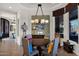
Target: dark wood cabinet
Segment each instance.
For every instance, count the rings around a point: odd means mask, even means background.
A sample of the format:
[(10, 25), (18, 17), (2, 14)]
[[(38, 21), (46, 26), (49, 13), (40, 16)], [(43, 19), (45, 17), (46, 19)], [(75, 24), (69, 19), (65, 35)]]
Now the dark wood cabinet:
[(7, 19), (1, 18), (0, 19), (0, 36), (1, 40), (3, 38), (9, 37), (9, 21)]
[(66, 42), (64, 42), (64, 50), (68, 52), (69, 53), (73, 53), (74, 48), (72, 47), (75, 45), (72, 45)]

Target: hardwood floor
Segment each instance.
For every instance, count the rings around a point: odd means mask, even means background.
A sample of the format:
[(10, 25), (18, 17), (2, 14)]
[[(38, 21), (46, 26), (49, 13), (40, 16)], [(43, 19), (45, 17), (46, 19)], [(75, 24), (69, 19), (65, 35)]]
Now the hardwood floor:
[(66, 52), (63, 48), (59, 48), (61, 49), (58, 49), (58, 54), (56, 55), (61, 56), (77, 56), (77, 55), (73, 53), (70, 53)]
[[(0, 56), (22, 56), (23, 54), (23, 50), (22, 46), (18, 46), (14, 40), (2, 40), (4, 41), (0, 41)], [(73, 52), (73, 54), (68, 53), (61, 48), (61, 49), (58, 50), (58, 54), (56, 55), (61, 56), (76, 56)]]
[(18, 46), (14, 40), (2, 40), (4, 41), (0, 41), (0, 56), (19, 56), (23, 55), (23, 52), (22, 47)]

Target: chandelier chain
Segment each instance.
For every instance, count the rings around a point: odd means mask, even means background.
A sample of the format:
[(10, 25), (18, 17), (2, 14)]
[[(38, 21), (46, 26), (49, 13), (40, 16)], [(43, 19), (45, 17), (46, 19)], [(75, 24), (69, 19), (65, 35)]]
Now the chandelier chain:
[(40, 7), (42, 15), (44, 16), (42, 7), (41, 6), (43, 5), (39, 4), (41, 5), (38, 4), (38, 7), (36, 13), (36, 17), (37, 15)]

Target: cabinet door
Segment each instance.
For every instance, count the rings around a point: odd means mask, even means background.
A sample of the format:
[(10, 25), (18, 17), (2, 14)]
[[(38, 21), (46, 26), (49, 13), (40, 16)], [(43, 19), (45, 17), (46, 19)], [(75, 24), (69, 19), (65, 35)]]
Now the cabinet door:
[(1, 18), (0, 20), (0, 34), (1, 32)]
[(8, 37), (9, 31), (9, 21), (7, 20), (5, 20), (5, 33)]
[(3, 38), (8, 37), (9, 37), (9, 21), (3, 18), (1, 18), (1, 30), (3, 34), (2, 35)]
[(73, 8), (69, 13), (69, 32), (70, 36), (69, 34), (69, 39), (78, 43), (78, 35), (77, 31), (79, 26), (78, 22), (79, 24), (78, 19), (78, 10), (76, 6), (74, 10)]
[(1, 26), (2, 28), (1, 23), (1, 18), (0, 21), (0, 34), (1, 32)]

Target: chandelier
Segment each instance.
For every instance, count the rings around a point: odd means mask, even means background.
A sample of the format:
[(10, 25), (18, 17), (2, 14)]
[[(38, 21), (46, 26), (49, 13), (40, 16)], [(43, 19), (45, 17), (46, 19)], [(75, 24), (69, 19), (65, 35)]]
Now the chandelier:
[[(32, 23), (38, 23), (45, 24), (49, 22), (48, 20), (44, 18), (44, 13), (43, 12), (42, 6), (43, 5), (39, 4), (38, 5), (35, 17), (36, 17), (36, 18), (31, 20)], [(38, 14), (39, 8), (41, 9), (42, 16), (43, 18), (40, 20), (37, 18)]]

